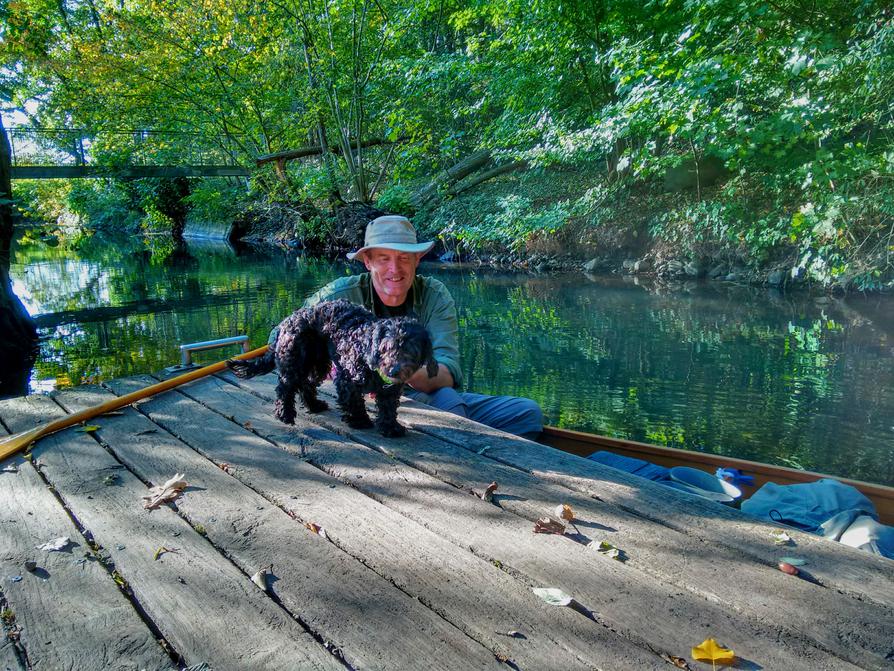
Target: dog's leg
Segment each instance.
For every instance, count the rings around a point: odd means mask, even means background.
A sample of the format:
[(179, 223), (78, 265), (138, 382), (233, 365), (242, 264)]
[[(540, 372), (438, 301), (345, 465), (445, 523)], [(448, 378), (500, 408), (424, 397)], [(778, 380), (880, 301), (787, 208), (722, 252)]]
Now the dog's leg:
[(317, 395), (317, 385), (308, 381), (304, 381), (299, 387), (299, 391), (303, 403), (309, 413), (318, 413), (327, 410), (329, 406), (326, 402), (319, 399)]
[(377, 410), (376, 426), (384, 437), (403, 437), (406, 433), (406, 428), (397, 421), (397, 411), (399, 404), (400, 396), (404, 385), (394, 385), (388, 389), (377, 393), (375, 399)]
[(346, 375), (339, 371), (334, 380), (337, 392), (337, 403), (342, 411), (342, 419), (349, 427), (360, 429), (373, 427), (373, 423), (367, 412), (361, 391)]
[(295, 399), (296, 390), (290, 380), (280, 375), (276, 390), (276, 400), (274, 406), (274, 416), (284, 423), (292, 425), (295, 423), (296, 412)]

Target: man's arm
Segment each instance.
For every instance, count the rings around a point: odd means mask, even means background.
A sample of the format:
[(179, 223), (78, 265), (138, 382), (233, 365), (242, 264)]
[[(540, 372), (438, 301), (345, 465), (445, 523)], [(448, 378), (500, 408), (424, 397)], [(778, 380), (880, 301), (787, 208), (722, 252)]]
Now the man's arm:
[(427, 378), (427, 373), (417, 371), (410, 383), (415, 389), (429, 393), (428, 388), (434, 391), (445, 386), (461, 387), (462, 383), (458, 339), (458, 320), (454, 300), (444, 285), (437, 280), (430, 278), (426, 278), (428, 284), (426, 297), (420, 320), (429, 331), (432, 341), (435, 358), (439, 364), (439, 374), (434, 378)]
[(430, 394), (444, 387), (452, 387), (454, 383), (454, 379), (449, 369), (443, 364), (438, 364), (438, 374), (434, 377), (430, 378), (425, 367), (421, 368), (406, 382), (415, 390), (425, 393)]

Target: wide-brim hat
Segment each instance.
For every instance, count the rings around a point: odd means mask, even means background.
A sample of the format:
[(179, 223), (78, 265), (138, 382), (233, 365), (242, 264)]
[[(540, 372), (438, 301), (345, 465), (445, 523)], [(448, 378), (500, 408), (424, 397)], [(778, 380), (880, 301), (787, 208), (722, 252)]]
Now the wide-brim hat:
[(411, 222), (405, 217), (397, 215), (387, 215), (376, 218), (368, 223), (365, 232), (364, 246), (357, 250), (347, 254), (348, 259), (353, 260), (360, 254), (370, 249), (379, 248), (411, 253), (425, 253), (432, 249), (434, 242), (417, 242), (416, 232)]

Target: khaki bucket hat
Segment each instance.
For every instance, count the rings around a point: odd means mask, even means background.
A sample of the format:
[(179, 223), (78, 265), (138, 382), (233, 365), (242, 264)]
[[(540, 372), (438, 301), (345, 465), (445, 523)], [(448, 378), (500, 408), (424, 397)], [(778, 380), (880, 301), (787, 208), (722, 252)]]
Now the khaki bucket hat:
[(435, 242), (417, 242), (416, 232), (411, 222), (405, 217), (397, 215), (387, 215), (376, 218), (368, 223), (365, 232), (364, 246), (357, 250), (347, 254), (348, 259), (353, 260), (360, 254), (372, 248), (380, 248), (411, 253), (426, 253), (434, 246)]

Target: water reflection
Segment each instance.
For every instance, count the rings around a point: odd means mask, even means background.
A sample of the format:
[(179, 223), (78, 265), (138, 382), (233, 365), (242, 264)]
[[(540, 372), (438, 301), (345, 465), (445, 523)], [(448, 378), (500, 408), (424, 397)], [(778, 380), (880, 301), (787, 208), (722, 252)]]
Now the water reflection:
[[(550, 423), (575, 429), (811, 469), (894, 485), (894, 358), (892, 354), (892, 298), (860, 297), (835, 300), (713, 283), (670, 286), (580, 275), (533, 277), (427, 265), (423, 271), (444, 280), (455, 297), (461, 321), (461, 350), (466, 381), (478, 392), (527, 395), (541, 402)], [(92, 242), (80, 253), (35, 242), (17, 246), (12, 274), (41, 330), (41, 355), (31, 382), (35, 390), (150, 372), (177, 362), (179, 344), (247, 332), (254, 347), (264, 343), (269, 328), (326, 281), (361, 268), (279, 252), (205, 243), (193, 244), (175, 254), (148, 249), (137, 239)], [(223, 353), (203, 353), (201, 361), (218, 360)]]

